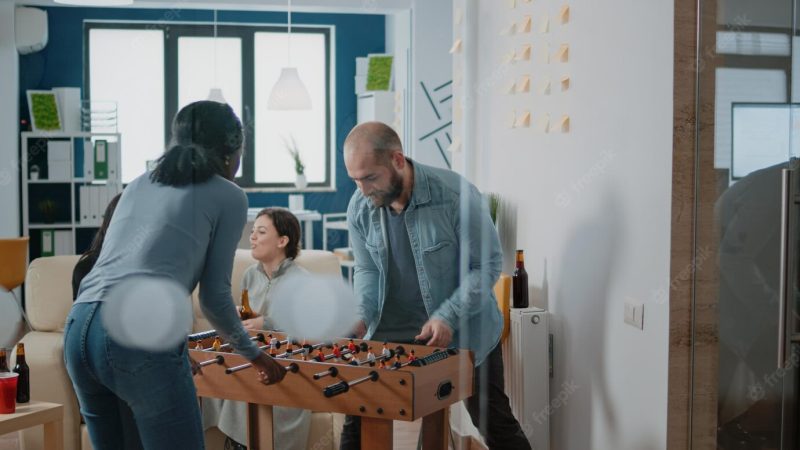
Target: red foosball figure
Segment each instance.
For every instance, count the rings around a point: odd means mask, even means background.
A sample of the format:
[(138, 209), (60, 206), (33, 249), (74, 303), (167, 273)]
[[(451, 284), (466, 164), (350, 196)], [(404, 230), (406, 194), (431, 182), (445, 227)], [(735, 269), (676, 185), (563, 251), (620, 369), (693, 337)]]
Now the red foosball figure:
[(340, 348), (338, 344), (334, 343), (333, 346), (332, 352), (334, 356), (334, 357), (338, 359), (342, 357), (341, 349)]
[(386, 369), (386, 361), (385, 359), (381, 359), (379, 363), (379, 368), (382, 369)]
[(349, 343), (347, 345), (348, 350), (352, 353), (355, 353), (356, 347), (356, 346), (354, 343), (353, 339), (349, 339)]
[(415, 352), (412, 348), (408, 357), (408, 361), (411, 362), (415, 361), (417, 359), (415, 355)]
[(318, 349), (318, 352), (315, 358), (315, 360), (320, 361), (318, 362), (323, 362), (325, 361), (325, 357), (324, 353), (322, 349)]
[(212, 349), (215, 351), (220, 351), (222, 343), (221, 342), (219, 336), (216, 336), (212, 344)]

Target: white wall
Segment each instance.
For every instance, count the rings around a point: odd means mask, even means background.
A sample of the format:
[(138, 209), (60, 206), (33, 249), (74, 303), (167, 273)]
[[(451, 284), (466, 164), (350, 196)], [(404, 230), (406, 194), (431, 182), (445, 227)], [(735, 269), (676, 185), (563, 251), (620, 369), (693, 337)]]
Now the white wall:
[[(18, 56), (15, 45), (14, 28), (14, 4), (10, 2), (0, 2), (0, 100), (0, 137), (0, 211), (0, 238), (19, 236), (19, 186), (18, 139)], [(11, 295), (0, 288), (0, 346), (9, 346), (16, 342), (21, 335), (21, 317), (16, 306), (12, 301)]]
[(4, 212), (0, 216), (0, 237), (15, 237), (19, 235), (19, 207), (18, 118), (18, 56), (15, 45), (14, 26), (14, 4), (2, 2), (0, 6), (0, 96), (3, 100), (0, 104), (0, 206)]
[[(511, 271), (514, 248), (525, 249), (533, 302), (552, 311), (555, 340), (555, 377), (551, 382), (551, 399), (556, 399), (565, 384), (578, 385), (562, 405), (552, 403), (551, 440), (553, 449), (659, 449), (666, 448), (668, 348), (668, 306), (665, 298), (669, 282), (672, 130), (673, 2), (604, 1), (578, 0), (571, 2), (571, 22), (563, 27), (556, 24), (561, 1), (516, 2), (516, 9), (509, 9), (507, 1), (480, 0), (471, 20), (477, 20), (476, 62), (460, 61), (471, 49), (455, 57), (454, 67), (475, 67), (460, 95), (473, 97), (475, 107), (477, 136), (474, 142), (465, 142), (466, 157), (475, 168), (473, 179), (484, 191), (496, 191), (511, 204), (501, 226), (506, 253), (505, 270)], [(548, 112), (554, 122), (565, 113), (571, 117), (571, 132), (536, 133), (535, 122)], [(644, 330), (639, 330), (623, 323), (624, 301), (644, 304)], [(563, 43), (570, 44), (570, 62), (542, 64), (536, 56), (549, 41), (551, 55)], [(534, 43), (534, 60), (502, 65), (503, 55), (525, 43)], [(534, 17), (534, 33), (505, 36), (499, 32), (514, 20), (520, 21), (524, 13)], [(502, 95), (503, 88), (526, 73), (532, 76), (531, 94)], [(531, 128), (508, 129), (509, 112), (530, 110), (535, 120)], [(539, 81), (549, 77), (553, 84), (550, 96), (536, 94)], [(537, 29), (543, 16), (551, 17), (551, 31), (543, 35)], [(571, 76), (571, 89), (560, 93), (559, 80), (564, 75)], [(463, 28), (455, 27), (454, 36), (462, 38)], [(456, 0), (455, 8), (464, 7), (464, 0)]]
[[(452, 65), (449, 52), (451, 45), (452, 29), (452, 0), (414, 0), (411, 10), (411, 37), (412, 41), (411, 72), (411, 82), (412, 96), (410, 116), (411, 127), (408, 134), (411, 138), (411, 142), (406, 144), (406, 148), (415, 160), (439, 167), (446, 167), (444, 160), (434, 141), (437, 137), (445, 153), (449, 143), (445, 133), (452, 133), (450, 125), (426, 140), (419, 141), (424, 136), (452, 121), (452, 100), (445, 100), (452, 90), (450, 85), (434, 93), (435, 88), (441, 86), (452, 79)], [(420, 83), (424, 83), (427, 88), (439, 114), (438, 118)]]

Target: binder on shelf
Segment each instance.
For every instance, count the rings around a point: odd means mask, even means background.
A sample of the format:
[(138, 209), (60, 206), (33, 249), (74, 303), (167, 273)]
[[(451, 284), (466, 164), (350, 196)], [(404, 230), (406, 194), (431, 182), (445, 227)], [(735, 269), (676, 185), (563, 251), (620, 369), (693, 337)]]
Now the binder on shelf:
[(89, 190), (90, 186), (79, 186), (79, 223), (86, 225), (90, 224), (89, 203), (90, 203), (89, 196)]
[(108, 179), (108, 160), (107, 156), (108, 148), (108, 142), (105, 140), (95, 140), (94, 163), (94, 179), (100, 180), (100, 179)]
[(101, 217), (99, 211), (99, 190), (97, 186), (89, 186), (89, 213), (90, 211), (89, 223), (95, 225), (99, 224)]
[(54, 230), (41, 230), (41, 256), (54, 256)]
[(84, 167), (84, 152), (83, 148), (84, 142), (82, 138), (73, 138), (73, 150), (72, 154), (73, 156), (73, 178), (79, 178), (83, 177)]
[(48, 180), (56, 181), (69, 181), (71, 178), (70, 155), (70, 141), (56, 140), (48, 140), (47, 147)]
[(72, 242), (72, 230), (57, 230), (53, 233), (54, 247), (54, 255), (69, 255), (74, 253)]
[(108, 174), (107, 179), (110, 181), (116, 181), (120, 179), (120, 175), (118, 172), (119, 150), (119, 142), (112, 142), (107, 143), (107, 160)]
[(88, 181), (94, 180), (94, 149), (90, 140), (83, 140), (84, 143), (82, 147), (83, 153), (83, 177)]

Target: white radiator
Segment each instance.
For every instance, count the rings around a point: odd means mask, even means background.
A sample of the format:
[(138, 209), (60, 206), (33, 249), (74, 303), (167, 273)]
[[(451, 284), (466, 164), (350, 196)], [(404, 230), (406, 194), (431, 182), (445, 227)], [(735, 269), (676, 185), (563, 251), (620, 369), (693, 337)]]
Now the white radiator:
[(551, 372), (549, 316), (547, 311), (537, 308), (527, 308), (523, 309), (510, 309), (510, 333), (503, 346), (505, 379), (505, 389), (510, 400), (513, 413), (520, 423), (534, 450), (549, 450), (550, 432), (549, 383)]

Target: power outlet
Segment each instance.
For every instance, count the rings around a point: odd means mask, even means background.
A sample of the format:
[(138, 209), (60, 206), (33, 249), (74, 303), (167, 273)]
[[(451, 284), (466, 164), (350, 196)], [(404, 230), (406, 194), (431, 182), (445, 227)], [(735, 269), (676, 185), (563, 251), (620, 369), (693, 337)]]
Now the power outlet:
[(643, 304), (634, 304), (625, 302), (624, 307), (624, 322), (634, 327), (639, 329), (643, 329)]

